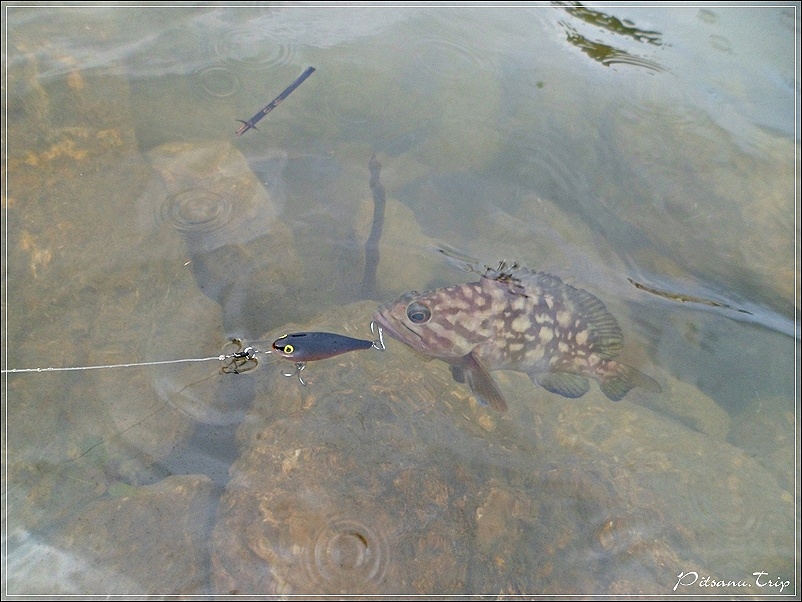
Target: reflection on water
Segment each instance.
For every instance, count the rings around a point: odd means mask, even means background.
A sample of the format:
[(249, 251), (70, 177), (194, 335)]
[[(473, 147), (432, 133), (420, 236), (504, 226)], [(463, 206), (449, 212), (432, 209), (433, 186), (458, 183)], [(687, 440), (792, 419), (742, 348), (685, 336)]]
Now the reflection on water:
[[(318, 330), (365, 338), (374, 308), (404, 292), (475, 280), (436, 249), (490, 263), (505, 259), (553, 273), (600, 298), (620, 323), (628, 344), (620, 360), (658, 378), (663, 393), (636, 391), (613, 404), (595, 389), (575, 401), (534, 389), (524, 374), (494, 372), (511, 409), (503, 415), (484, 409), (440, 362), (427, 362), (400, 343), (307, 364), (303, 380), (282, 377), (293, 365), (269, 354), (245, 374), (224, 374), (217, 362), (7, 376), (6, 482), (8, 573), (3, 575), (4, 594), (494, 594), (607, 595), (697, 593), (696, 586), (676, 586), (679, 573), (751, 582), (715, 590), (725, 596), (794, 592), (798, 420), (793, 381), (799, 351), (798, 294), (793, 277), (795, 170), (793, 51), (800, 24), (786, 8), (607, 8), (561, 3), (520, 9), (317, 8), (313, 7), (8, 9), (8, 108), (6, 332), (10, 367), (84, 366), (217, 356), (232, 336), (261, 347), (289, 331)], [(377, 151), (387, 201), (374, 300), (359, 298), (372, 211), (368, 159)], [(259, 124), (262, 131), (235, 138), (236, 118), (252, 114), (308, 64), (317, 75)], [(761, 570), (775, 585), (759, 586), (752, 575)]]
[[(635, 41), (659, 47), (663, 45), (662, 34), (658, 31), (651, 31), (639, 29), (629, 19), (621, 20), (614, 16), (584, 7), (580, 2), (553, 2), (558, 6), (565, 6), (565, 12), (573, 17), (607, 32), (630, 38)], [(664, 70), (657, 62), (652, 61), (599, 41), (594, 41), (581, 34), (571, 25), (566, 21), (561, 21), (561, 25), (565, 28), (567, 41), (578, 48), (592, 59), (605, 66), (621, 64), (645, 67), (657, 71)]]
[(627, 19), (621, 20), (613, 15), (587, 8), (578, 2), (553, 2), (558, 6), (565, 6), (565, 12), (583, 21), (622, 36), (629, 37), (639, 42), (646, 43), (656, 46), (662, 46), (662, 34), (658, 31), (650, 31), (637, 28), (631, 20)]

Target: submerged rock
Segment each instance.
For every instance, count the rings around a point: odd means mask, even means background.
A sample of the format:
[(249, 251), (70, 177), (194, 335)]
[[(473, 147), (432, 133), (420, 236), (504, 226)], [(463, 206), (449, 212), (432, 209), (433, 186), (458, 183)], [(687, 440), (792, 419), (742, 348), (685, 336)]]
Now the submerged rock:
[[(211, 480), (202, 476), (171, 476), (154, 485), (111, 490), (112, 495), (92, 502), (72, 516), (52, 539), (52, 546), (45, 559), (59, 552), (67, 556), (58, 564), (58, 573), (49, 572), (53, 585), (66, 593), (95, 594), (102, 591), (134, 595), (162, 595), (167, 592), (178, 595), (206, 594), (205, 546), (211, 515)], [(83, 565), (93, 568), (87, 571), (75, 570)]]
[[(613, 403), (594, 390), (576, 401), (532, 389), (525, 376), (499, 371), (499, 385), (508, 397), (510, 412), (502, 415), (476, 405), (464, 385), (453, 382), (448, 367), (429, 361), (391, 340), (385, 353), (367, 349), (308, 364), (303, 374), (306, 385), (280, 375), (293, 365), (283, 360), (261, 365), (254, 407), (237, 433), (242, 452), (220, 505), (212, 542), (213, 583), (216, 593), (334, 595), (520, 593), (587, 594), (655, 593), (670, 590), (682, 566), (714, 572), (757, 560), (769, 570), (784, 571), (793, 565), (792, 517), (781, 489), (762, 467), (735, 448), (629, 401)], [(364, 337), (375, 304), (361, 302), (336, 309), (307, 324), (292, 324), (264, 336), (266, 340), (289, 331), (320, 330)]]
[[(799, 189), (795, 188), (793, 155), (799, 152), (799, 143), (769, 132), (754, 130), (750, 135), (753, 148), (745, 150), (729, 132), (705, 115), (691, 111), (681, 103), (669, 108), (661, 102), (643, 103), (648, 118), (615, 120), (613, 133), (629, 185), (625, 192), (599, 190), (599, 195), (608, 199), (607, 207), (618, 221), (632, 226), (664, 255), (703, 282), (715, 283), (724, 293), (757, 302), (789, 318), (800, 303), (800, 295), (793, 278), (793, 239), (800, 231), (788, 223)], [(672, 156), (669, 151), (677, 148), (687, 149)]]
[(143, 231), (157, 235), (165, 225), (182, 236), (190, 260), (189, 267), (200, 290), (221, 306), (224, 329), (229, 334), (252, 338), (264, 331), (288, 319), (286, 298), (296, 289), (301, 266), (295, 253), (292, 233), (278, 218), (283, 204), (281, 174), (286, 158), (280, 153), (274, 154), (269, 189), (254, 175), (242, 154), (227, 142), (165, 144), (147, 153), (149, 160), (159, 177), (140, 198), (139, 211)]

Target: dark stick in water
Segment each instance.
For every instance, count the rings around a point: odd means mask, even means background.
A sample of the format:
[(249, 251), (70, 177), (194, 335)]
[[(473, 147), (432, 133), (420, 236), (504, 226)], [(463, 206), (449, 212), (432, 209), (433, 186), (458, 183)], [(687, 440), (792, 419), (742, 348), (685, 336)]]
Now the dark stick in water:
[(382, 232), (386, 200), (385, 191), (379, 180), (381, 166), (373, 154), (369, 162), (370, 178), (370, 187), (373, 195), (374, 207), (374, 212), (371, 230), (365, 246), (365, 268), (362, 286), (362, 295), (368, 298), (375, 293), (376, 275), (379, 262), (379, 242)]
[(673, 292), (660, 290), (655, 288), (649, 287), (636, 281), (631, 278), (627, 278), (636, 288), (674, 301), (696, 303), (707, 305), (715, 307), (720, 307), (752, 315), (749, 311), (719, 302), (711, 300)]
[(251, 128), (256, 129), (255, 124), (282, 102), (288, 96), (316, 70), (312, 66), (306, 68), (302, 74), (278, 96), (255, 115), (249, 121), (237, 120), (243, 124), (237, 131), (235, 135), (240, 136)]

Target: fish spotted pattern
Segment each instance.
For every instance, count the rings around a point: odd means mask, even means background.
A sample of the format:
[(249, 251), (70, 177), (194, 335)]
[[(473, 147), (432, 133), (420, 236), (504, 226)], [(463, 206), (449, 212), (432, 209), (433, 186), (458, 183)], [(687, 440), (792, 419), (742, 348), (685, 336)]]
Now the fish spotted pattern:
[(507, 369), (527, 373), (533, 381), (549, 391), (571, 398), (580, 397), (590, 389), (588, 378), (597, 379), (602, 392), (613, 401), (619, 401), (636, 385), (658, 393), (661, 387), (652, 378), (631, 367), (613, 360), (623, 346), (623, 335), (617, 322), (600, 300), (588, 292), (565, 284), (555, 276), (501, 263), (497, 269), (488, 269), (479, 281), (420, 293), (410, 292), (379, 308), (373, 317), (390, 335), (418, 351), (449, 363), (455, 380), (467, 383), (479, 401), (503, 412), (508, 406), (488, 370)]

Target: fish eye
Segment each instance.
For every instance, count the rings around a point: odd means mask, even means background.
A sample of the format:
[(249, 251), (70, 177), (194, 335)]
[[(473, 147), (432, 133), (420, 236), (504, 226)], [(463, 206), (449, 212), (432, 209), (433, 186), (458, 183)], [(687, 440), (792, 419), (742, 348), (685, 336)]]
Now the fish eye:
[(418, 302), (412, 302), (407, 308), (406, 315), (411, 322), (415, 324), (425, 324), (431, 317), (431, 310)]

